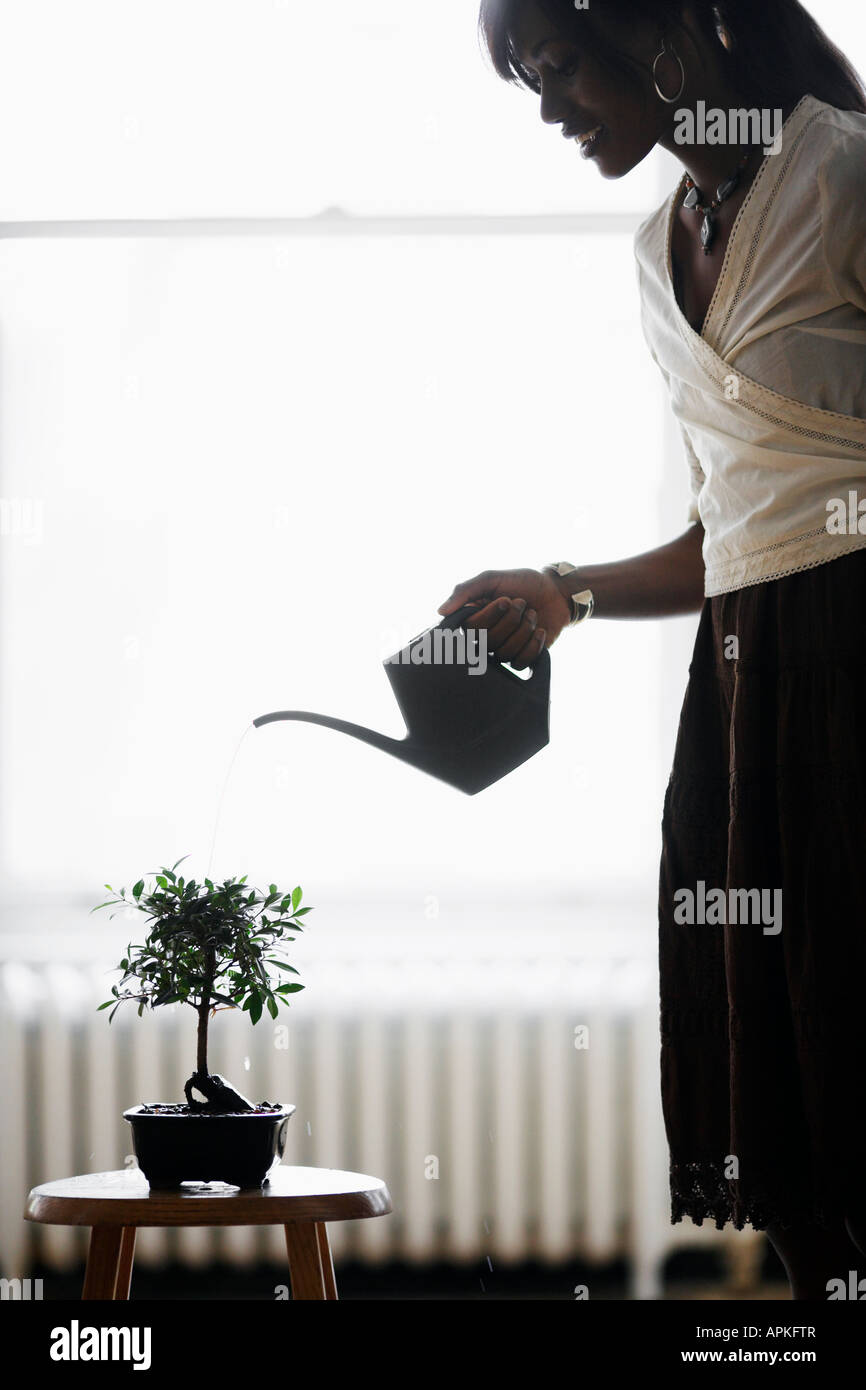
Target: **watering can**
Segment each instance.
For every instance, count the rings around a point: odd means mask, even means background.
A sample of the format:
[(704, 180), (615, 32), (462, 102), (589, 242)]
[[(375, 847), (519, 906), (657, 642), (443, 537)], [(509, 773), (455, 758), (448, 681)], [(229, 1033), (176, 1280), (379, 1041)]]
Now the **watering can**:
[(279, 721), (298, 721), (331, 728), (366, 743), (470, 795), (487, 788), (530, 758), (549, 743), (550, 656), (544, 648), (528, 677), (520, 677), (493, 656), (488, 658), (482, 640), (487, 632), (459, 629), (476, 608), (470, 604), (421, 634), (383, 663), (407, 730), (406, 738), (396, 739), (344, 720), (302, 710), (277, 711), (253, 720), (255, 728)]

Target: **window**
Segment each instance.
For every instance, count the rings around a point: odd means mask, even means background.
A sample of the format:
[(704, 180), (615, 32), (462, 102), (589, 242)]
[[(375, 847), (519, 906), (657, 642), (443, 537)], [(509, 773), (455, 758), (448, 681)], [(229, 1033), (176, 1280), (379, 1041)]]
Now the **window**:
[[(536, 99), (500, 84), (480, 57), (473, 5), (451, 0), (434, 8), (382, 0), (315, 7), (267, 0), (31, 0), (7, 6), (0, 93), (7, 139), (0, 153), (0, 283), (2, 467), (2, 857), (10, 892), (53, 886), (94, 902), (100, 887), (189, 852), (194, 869), (304, 882), (312, 898), (470, 892), (490, 898), (580, 892), (600, 879), (649, 883), (656, 871), (660, 811), (694, 623), (592, 625), (554, 647), (551, 747), (503, 782), (472, 801), (332, 732), (285, 724), (247, 733), (233, 766), (210, 861), (216, 806), (240, 737), (255, 716), (280, 707), (322, 710), (400, 735), (382, 659), (430, 622), (454, 581), (487, 566), (617, 558), (673, 536), (685, 517), (686, 470), (640, 330), (631, 243), (634, 227), (673, 185), (674, 161), (653, 157), (621, 184), (606, 183), (537, 118)], [(813, 9), (854, 56), (864, 26), (836, 4)]]

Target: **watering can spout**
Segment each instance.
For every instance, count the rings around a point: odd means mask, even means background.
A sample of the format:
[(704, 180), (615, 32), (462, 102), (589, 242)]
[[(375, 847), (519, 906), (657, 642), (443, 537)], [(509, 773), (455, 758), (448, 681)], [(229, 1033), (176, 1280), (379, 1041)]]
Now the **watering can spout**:
[(273, 722), (286, 721), (296, 721), (310, 723), (333, 729), (365, 742), (382, 751), (407, 761), (414, 761), (407, 740), (398, 740), (354, 723), (308, 711), (291, 710), (273, 712), (255, 719), (252, 724), (257, 728)]

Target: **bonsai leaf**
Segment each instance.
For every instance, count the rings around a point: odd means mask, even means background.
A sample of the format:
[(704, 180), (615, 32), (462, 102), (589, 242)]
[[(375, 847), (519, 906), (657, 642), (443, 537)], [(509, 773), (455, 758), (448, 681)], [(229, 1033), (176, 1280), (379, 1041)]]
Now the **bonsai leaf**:
[(273, 882), (264, 893), (247, 884), (247, 875), (217, 883), (207, 877), (201, 882), (174, 874), (182, 859), (171, 868), (163, 868), (137, 881), (131, 890), (107, 888), (115, 897), (97, 905), (133, 908), (143, 913), (148, 927), (142, 942), (128, 944), (119, 965), (120, 982), (111, 986), (112, 997), (96, 1008), (108, 1010), (110, 1021), (120, 1004), (132, 999), (141, 1017), (145, 1009), (180, 1003), (187, 1003), (198, 1015), (196, 1073), (207, 1077), (207, 1026), (216, 1006), (247, 1011), (253, 1026), (261, 1019), (266, 1005), (271, 1018), (278, 1017), (280, 1004), (287, 1008), (288, 996), (304, 987), (296, 981), (273, 985), (287, 974), (298, 977), (298, 970), (280, 955), (295, 938), (286, 929), (300, 931), (300, 916), (312, 909), (300, 907), (302, 888), (284, 894)]

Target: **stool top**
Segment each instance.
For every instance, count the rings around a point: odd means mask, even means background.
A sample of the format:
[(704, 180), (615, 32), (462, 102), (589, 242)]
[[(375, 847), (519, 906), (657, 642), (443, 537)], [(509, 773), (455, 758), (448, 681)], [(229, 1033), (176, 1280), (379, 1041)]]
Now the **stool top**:
[(222, 1188), (190, 1184), (173, 1191), (151, 1191), (142, 1171), (136, 1168), (76, 1176), (36, 1186), (30, 1193), (24, 1215), (26, 1220), (57, 1225), (211, 1226), (283, 1224), (292, 1221), (333, 1221), (387, 1215), (393, 1208), (386, 1183), (373, 1176), (326, 1168), (280, 1165), (273, 1170), (265, 1187), (252, 1189)]

